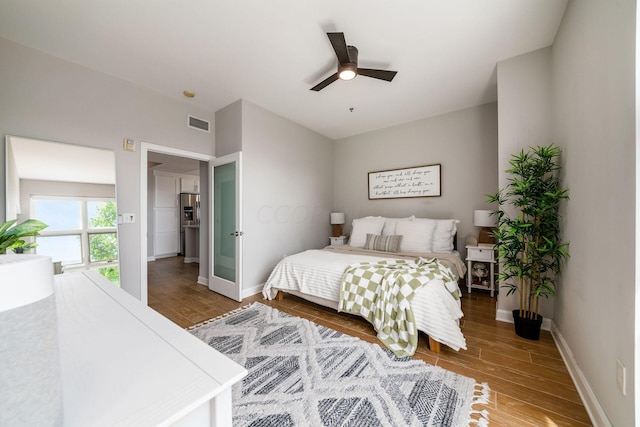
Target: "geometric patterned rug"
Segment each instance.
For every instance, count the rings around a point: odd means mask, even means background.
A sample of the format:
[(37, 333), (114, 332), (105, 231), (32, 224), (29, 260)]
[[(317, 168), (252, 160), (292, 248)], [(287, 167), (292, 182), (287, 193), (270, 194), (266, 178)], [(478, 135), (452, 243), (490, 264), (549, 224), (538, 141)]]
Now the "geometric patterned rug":
[(387, 349), (258, 303), (253, 304), (190, 328), (189, 332), (246, 368), (249, 374), (233, 387), (233, 426), (272, 427), (305, 426), (348, 426), (361, 427), (384, 426), (445, 426), (488, 425), (488, 412), (472, 410), (472, 405), (489, 402), (489, 387), (485, 384), (478, 384), (472, 379), (409, 357), (396, 357)]

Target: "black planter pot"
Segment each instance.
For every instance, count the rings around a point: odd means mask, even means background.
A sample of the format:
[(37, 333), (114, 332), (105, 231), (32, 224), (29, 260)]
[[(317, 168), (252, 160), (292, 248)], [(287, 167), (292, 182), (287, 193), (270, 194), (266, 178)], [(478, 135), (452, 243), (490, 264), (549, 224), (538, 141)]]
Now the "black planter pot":
[[(543, 319), (542, 315), (538, 315), (536, 319), (531, 319), (524, 317), (519, 317), (520, 310), (517, 309), (512, 311), (514, 321), (515, 331), (517, 335), (526, 339), (533, 340), (539, 340), (541, 326)], [(524, 312), (525, 316), (526, 316), (528, 312)]]

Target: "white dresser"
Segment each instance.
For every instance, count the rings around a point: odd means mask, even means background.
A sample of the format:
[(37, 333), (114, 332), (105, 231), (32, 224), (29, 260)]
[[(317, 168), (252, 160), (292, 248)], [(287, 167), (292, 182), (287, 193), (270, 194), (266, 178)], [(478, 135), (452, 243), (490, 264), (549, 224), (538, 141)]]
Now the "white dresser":
[(163, 426), (167, 425), (230, 426), (232, 418), (231, 386), (247, 374), (245, 369), (112, 284), (94, 271), (55, 276), (65, 426)]

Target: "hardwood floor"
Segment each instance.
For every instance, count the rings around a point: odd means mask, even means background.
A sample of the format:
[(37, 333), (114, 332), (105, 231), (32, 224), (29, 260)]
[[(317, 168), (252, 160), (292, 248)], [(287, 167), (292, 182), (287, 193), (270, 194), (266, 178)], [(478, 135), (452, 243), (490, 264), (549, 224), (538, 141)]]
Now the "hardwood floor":
[[(490, 403), (483, 408), (489, 411), (490, 426), (579, 426), (592, 425), (550, 333), (542, 330), (540, 341), (530, 341), (517, 337), (513, 331), (513, 325), (494, 320), (496, 300), (483, 291), (475, 290), (470, 295), (465, 292), (462, 303), (464, 317), (461, 324), (467, 343), (468, 350), (454, 351), (443, 345), (442, 353), (434, 353), (426, 348), (427, 337), (421, 334), (419, 349), (414, 357), (489, 384), (491, 391)], [(288, 295), (280, 302), (263, 300), (261, 295), (254, 295), (239, 303), (209, 291), (207, 287), (197, 284), (198, 264), (184, 264), (182, 256), (157, 260), (149, 263), (148, 274), (149, 306), (182, 327), (187, 327), (256, 301), (266, 304), (288, 313), (301, 317), (373, 343), (378, 343), (372, 328), (364, 319), (331, 310)]]

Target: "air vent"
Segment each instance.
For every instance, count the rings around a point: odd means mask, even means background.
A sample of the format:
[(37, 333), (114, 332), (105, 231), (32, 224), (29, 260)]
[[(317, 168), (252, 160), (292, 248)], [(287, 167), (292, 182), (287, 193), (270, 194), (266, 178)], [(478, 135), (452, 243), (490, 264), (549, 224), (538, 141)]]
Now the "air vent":
[(207, 132), (210, 132), (210, 122), (205, 120), (194, 117), (195, 116), (188, 115), (188, 127), (196, 129)]

